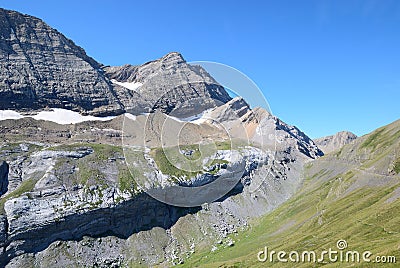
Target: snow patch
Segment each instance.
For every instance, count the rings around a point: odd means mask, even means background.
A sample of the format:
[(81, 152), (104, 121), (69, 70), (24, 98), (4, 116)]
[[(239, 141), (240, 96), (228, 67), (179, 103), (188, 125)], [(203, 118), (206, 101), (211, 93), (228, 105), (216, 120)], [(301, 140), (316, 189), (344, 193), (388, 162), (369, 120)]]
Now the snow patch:
[(74, 124), (83, 122), (88, 121), (107, 121), (115, 118), (115, 116), (101, 117), (89, 116), (85, 116), (73, 111), (68, 110), (59, 108), (55, 108), (50, 111), (42, 111), (37, 114), (33, 116), (25, 116), (15, 111), (7, 110), (0, 110), (0, 120), (15, 119), (19, 119), (24, 118), (31, 117), (36, 120), (43, 120), (52, 122), (60, 124)]
[(0, 120), (13, 119), (20, 119), (24, 117), (24, 115), (23, 117), (20, 113), (10, 110), (1, 110), (0, 113)]
[(119, 85), (128, 89), (132, 91), (137, 91), (138, 88), (143, 85), (142, 83), (138, 82), (118, 82), (117, 80), (113, 79), (110, 81), (115, 84)]
[(137, 120), (136, 119), (136, 116), (132, 114), (128, 113), (125, 113), (125, 117), (133, 121)]
[(182, 122), (187, 122), (195, 124), (201, 124), (210, 119), (211, 119), (209, 115), (212, 109), (208, 109), (200, 113), (189, 117), (183, 118), (178, 118), (170, 115), (166, 115), (169, 117), (177, 121)]
[(54, 111), (42, 111), (32, 117), (36, 120), (44, 120), (54, 122), (60, 124), (74, 124), (83, 122), (88, 121), (107, 121), (112, 119), (116, 117), (114, 116), (102, 117), (88, 116), (84, 116), (76, 112), (64, 109), (56, 108), (52, 110)]

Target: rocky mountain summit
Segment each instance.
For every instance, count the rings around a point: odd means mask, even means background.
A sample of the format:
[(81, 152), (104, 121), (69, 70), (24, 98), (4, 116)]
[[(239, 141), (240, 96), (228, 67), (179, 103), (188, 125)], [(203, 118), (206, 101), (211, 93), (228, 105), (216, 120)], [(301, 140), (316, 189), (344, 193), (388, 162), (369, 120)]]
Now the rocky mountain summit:
[[(134, 113), (142, 113), (157, 109), (168, 112), (178, 105), (194, 98), (198, 101), (196, 109), (206, 109), (228, 101), (230, 98), (226, 91), (200, 67), (188, 65), (179, 53), (171, 53), (158, 60), (139, 66), (105, 67), (87, 55), (83, 49), (38, 18), (0, 8), (0, 108), (29, 112), (46, 108), (63, 108), (78, 111), (82, 113), (101, 116), (112, 115), (118, 115), (128, 110)], [(137, 91), (130, 83), (142, 86)]]
[(165, 113), (169, 113), (174, 111), (176, 116), (179, 110), (179, 116), (186, 117), (193, 115), (207, 109), (215, 107), (227, 102), (231, 99), (223, 87), (200, 66), (192, 65), (187, 64), (182, 55), (176, 52), (172, 52), (157, 60), (149, 62), (139, 66), (126, 65), (118, 67), (104, 67), (105, 75), (110, 78), (119, 98), (124, 105), (126, 111), (136, 114), (144, 111), (142, 107), (138, 109), (137, 105), (139, 102), (146, 111), (159, 110)]
[(356, 135), (348, 131), (342, 131), (332, 135), (320, 138), (314, 139), (314, 141), (319, 148), (326, 154), (335, 151), (339, 149), (345, 145), (350, 143), (354, 141), (357, 137)]

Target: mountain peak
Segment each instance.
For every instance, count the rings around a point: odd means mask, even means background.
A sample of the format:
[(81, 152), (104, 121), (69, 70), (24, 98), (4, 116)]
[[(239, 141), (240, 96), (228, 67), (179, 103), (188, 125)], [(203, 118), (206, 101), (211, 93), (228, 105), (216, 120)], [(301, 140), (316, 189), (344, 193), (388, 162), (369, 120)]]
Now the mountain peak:
[(350, 143), (358, 137), (353, 133), (348, 131), (341, 131), (333, 135), (328, 136), (315, 139), (314, 140), (314, 141), (321, 150), (326, 154), (339, 149), (345, 145), (349, 143)]
[(183, 57), (179, 52), (171, 52), (167, 54), (160, 59), (160, 60), (164, 62), (167, 61), (167, 62), (171, 61), (186, 62)]

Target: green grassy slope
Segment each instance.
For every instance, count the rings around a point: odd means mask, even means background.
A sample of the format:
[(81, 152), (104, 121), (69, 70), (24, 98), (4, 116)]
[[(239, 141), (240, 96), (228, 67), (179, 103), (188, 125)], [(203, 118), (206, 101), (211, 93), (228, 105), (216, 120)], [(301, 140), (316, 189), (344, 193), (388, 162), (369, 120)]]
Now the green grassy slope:
[(257, 260), (257, 253), (266, 246), (271, 250), (298, 251), (313, 250), (318, 253), (329, 248), (336, 250), (336, 242), (340, 239), (346, 240), (348, 245), (347, 250), (356, 250), (360, 252), (367, 250), (372, 252), (372, 261), (377, 255), (386, 256), (396, 256), (397, 264), (381, 264), (382, 267), (398, 267), (400, 260), (400, 180), (398, 164), (400, 153), (400, 120), (380, 129), (358, 139), (355, 143), (347, 145), (340, 150), (306, 165), (304, 172), (306, 178), (302, 187), (297, 194), (277, 209), (260, 219), (253, 222), (248, 230), (230, 237), (235, 241), (234, 246), (214, 245), (218, 249), (211, 253), (211, 246), (199, 251), (186, 261), (183, 266), (192, 267), (315, 267), (323, 266), (330, 267), (375, 267), (377, 263), (329, 263), (327, 256), (324, 263), (298, 263), (266, 262), (262, 263)]

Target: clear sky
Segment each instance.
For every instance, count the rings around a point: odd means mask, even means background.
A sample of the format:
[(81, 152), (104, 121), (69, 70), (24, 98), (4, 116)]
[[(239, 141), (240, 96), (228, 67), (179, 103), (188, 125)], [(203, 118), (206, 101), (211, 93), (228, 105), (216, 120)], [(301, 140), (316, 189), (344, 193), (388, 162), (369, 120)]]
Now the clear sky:
[(187, 61), (215, 61), (229, 65), (245, 73), (263, 90), (273, 113), (286, 122), (297, 126), (313, 138), (331, 134), (341, 130), (349, 130), (360, 136), (400, 118), (400, 0), (364, 0), (266, 1), (186, 1), (76, 0), (37, 0), (33, 1), (11, 0), (0, 0), (0, 6), (39, 17), (86, 49), (87, 53), (98, 61), (106, 65), (139, 64), (158, 58), (171, 51), (181, 52)]

